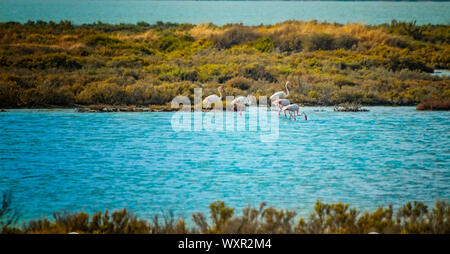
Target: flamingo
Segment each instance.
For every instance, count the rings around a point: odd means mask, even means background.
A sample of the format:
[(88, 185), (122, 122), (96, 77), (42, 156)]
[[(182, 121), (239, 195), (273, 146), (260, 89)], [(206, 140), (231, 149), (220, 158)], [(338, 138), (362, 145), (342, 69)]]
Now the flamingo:
[(304, 115), (305, 119), (306, 120), (307, 120), (307, 116), (303, 111), (300, 115), (299, 112), (300, 107), (296, 104), (290, 104), (290, 105), (283, 107), (282, 110), (283, 111), (285, 112), (285, 118), (287, 117), (286, 115), (286, 111), (289, 111), (290, 116), (289, 119), (290, 121), (292, 114), (294, 118), (294, 120), (296, 120), (296, 112), (298, 116), (303, 115)]
[[(239, 110), (245, 107), (246, 106), (250, 106), (254, 103), (255, 99), (252, 95), (248, 95), (247, 97), (241, 96), (239, 96), (236, 98), (231, 102), (232, 105), (236, 105), (238, 108), (238, 110)], [(239, 111), (240, 113), (240, 115), (242, 115), (242, 111)]]
[(286, 90), (286, 94), (284, 91), (279, 91), (273, 94), (270, 98), (271, 102), (272, 101), (276, 99), (283, 98), (287, 98), (289, 95), (288, 85), (292, 84), (288, 81), (287, 81), (285, 85)]
[(283, 107), (290, 105), (290, 101), (287, 99), (278, 99), (274, 101), (273, 100), (272, 105), (273, 105), (277, 106), (279, 109), (279, 116), (281, 112)]
[(212, 105), (210, 104), (221, 102), (222, 100), (222, 92), (224, 92), (224, 91), (223, 87), (219, 87), (218, 89), (220, 96), (219, 98), (219, 96), (215, 94), (207, 96), (203, 101), (203, 105), (207, 104), (206, 105), (206, 109), (207, 108)]

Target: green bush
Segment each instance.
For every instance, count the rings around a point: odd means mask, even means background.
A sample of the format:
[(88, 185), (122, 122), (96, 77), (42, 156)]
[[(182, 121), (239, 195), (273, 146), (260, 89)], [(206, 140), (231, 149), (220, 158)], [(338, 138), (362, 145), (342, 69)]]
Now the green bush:
[(78, 59), (74, 57), (70, 56), (65, 53), (57, 53), (53, 54), (50, 54), (36, 57), (32, 56), (25, 56), (18, 59), (13, 65), (13, 66), (18, 68), (37, 69), (65, 68), (66, 69), (80, 69), (82, 66)]
[(109, 47), (121, 44), (121, 41), (117, 39), (111, 37), (104, 34), (92, 34), (94, 35), (89, 35), (85, 37), (82, 41), (88, 46), (94, 46), (92, 47), (101, 46), (109, 46)]
[(160, 37), (158, 40), (157, 45), (157, 49), (164, 52), (171, 52), (177, 50), (182, 50), (186, 47), (190, 46), (191, 44), (194, 40), (191, 36), (185, 35), (181, 36), (177, 36), (172, 34), (168, 34), (168, 35)]
[(261, 38), (252, 43), (252, 46), (256, 49), (261, 52), (272, 52), (274, 47), (274, 45), (272, 39), (269, 37), (264, 37), (262, 38)]

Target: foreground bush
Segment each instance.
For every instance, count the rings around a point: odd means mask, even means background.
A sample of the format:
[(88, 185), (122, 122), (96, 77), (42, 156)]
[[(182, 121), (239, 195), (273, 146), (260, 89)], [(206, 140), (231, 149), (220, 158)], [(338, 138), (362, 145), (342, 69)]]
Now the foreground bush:
[(270, 234), (310, 233), (315, 234), (329, 233), (334, 234), (344, 233), (363, 234), (372, 232), (383, 233), (410, 233), (419, 234), (423, 233), (444, 234), (450, 234), (450, 205), (444, 201), (437, 201), (434, 207), (428, 207), (421, 202), (408, 202), (395, 212), (391, 204), (387, 207), (380, 207), (374, 211), (360, 211), (344, 203), (329, 204), (317, 201), (314, 207), (314, 211), (305, 220), (303, 217), (297, 218), (295, 211), (267, 207), (264, 202), (257, 208), (247, 207), (242, 210), (242, 215), (236, 216), (234, 208), (226, 206), (223, 201), (217, 201), (210, 204), (210, 214), (208, 219), (203, 213), (196, 213), (192, 215), (193, 225), (182, 219), (177, 219), (171, 214), (160, 217), (156, 215), (149, 221), (139, 218), (125, 209), (109, 213), (108, 211), (95, 213), (91, 215), (83, 212), (73, 213), (54, 213), (52, 221), (46, 218), (29, 221), (20, 226), (16, 226), (17, 215), (10, 205), (10, 200), (3, 197), (3, 205), (0, 209), (0, 233), (68, 233), (72, 232), (96, 234), (106, 234), (165, 233), (191, 233), (246, 234), (253, 234), (257, 233)]

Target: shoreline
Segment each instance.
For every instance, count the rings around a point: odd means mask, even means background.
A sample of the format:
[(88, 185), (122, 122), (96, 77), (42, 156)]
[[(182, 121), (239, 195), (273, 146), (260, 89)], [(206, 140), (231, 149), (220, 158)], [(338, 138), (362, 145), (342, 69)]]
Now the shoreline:
[[(180, 108), (172, 108), (169, 106), (154, 105), (142, 106), (128, 106), (106, 105), (76, 105), (72, 106), (59, 106), (25, 107), (14, 107), (0, 108), (0, 113), (9, 112), (12, 110), (52, 110), (65, 109), (67, 110), (72, 109), (79, 113), (129, 113), (136, 112), (134, 113), (155, 112), (176, 112), (180, 111)], [(392, 107), (396, 108), (403, 107), (416, 107), (417, 111), (449, 111), (449, 108), (442, 109), (438, 108), (431, 108), (417, 109), (421, 104), (416, 104), (414, 105), (358, 105), (359, 110), (347, 110), (343, 109), (341, 105), (304, 105), (300, 107), (304, 108), (319, 107), (329, 108), (333, 108), (335, 109), (340, 108), (340, 110), (334, 110), (337, 112), (364, 112), (368, 111), (364, 108), (379, 107)], [(191, 106), (191, 112), (195, 112), (193, 106)], [(209, 111), (203, 108), (201, 112), (206, 112)]]

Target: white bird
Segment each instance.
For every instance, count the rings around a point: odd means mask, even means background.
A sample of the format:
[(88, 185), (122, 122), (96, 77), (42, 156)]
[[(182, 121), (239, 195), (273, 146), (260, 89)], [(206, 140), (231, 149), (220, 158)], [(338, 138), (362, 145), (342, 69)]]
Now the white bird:
[(288, 85), (292, 84), (288, 81), (287, 81), (285, 85), (286, 90), (286, 94), (284, 91), (279, 91), (273, 94), (270, 98), (271, 101), (282, 98), (287, 98), (289, 95)]
[(279, 109), (279, 116), (281, 112), (283, 107), (290, 105), (290, 101), (287, 99), (278, 99), (274, 101), (273, 100), (272, 105), (278, 107)]
[(240, 96), (239, 96), (232, 101), (231, 103), (233, 106), (236, 105), (236, 111), (239, 111), (241, 115), (242, 113), (242, 112), (245, 107), (246, 106), (250, 106), (257, 100), (251, 95), (246, 96), (248, 97)]
[(207, 96), (203, 101), (203, 105), (206, 105), (206, 108), (208, 108), (212, 105), (210, 104), (221, 102), (222, 100), (222, 92), (224, 92), (224, 91), (223, 87), (219, 87), (218, 89), (220, 96), (219, 96), (215, 94)]
[(304, 115), (306, 121), (307, 120), (307, 116), (303, 111), (300, 115), (299, 112), (300, 107), (296, 104), (290, 104), (290, 105), (283, 107), (282, 110), (283, 111), (285, 112), (285, 117), (287, 117), (286, 115), (286, 111), (289, 111), (289, 116), (290, 114), (289, 121), (293, 115), (294, 119), (295, 121), (296, 119), (296, 113), (298, 116), (303, 115)]

